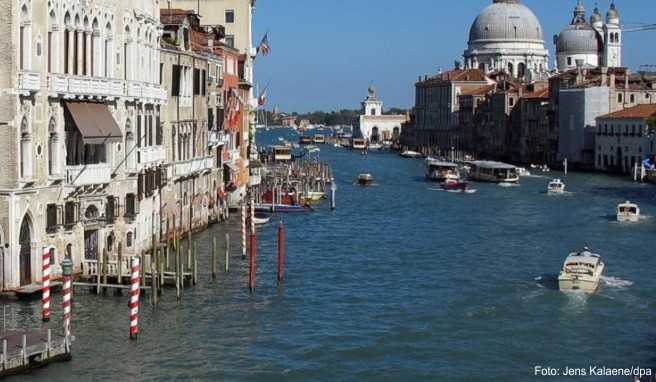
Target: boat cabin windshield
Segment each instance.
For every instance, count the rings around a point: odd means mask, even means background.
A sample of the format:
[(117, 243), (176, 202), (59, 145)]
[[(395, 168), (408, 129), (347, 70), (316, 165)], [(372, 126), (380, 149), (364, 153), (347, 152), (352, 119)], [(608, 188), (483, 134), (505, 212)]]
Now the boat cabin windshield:
[(510, 179), (515, 178), (517, 177), (517, 173), (516, 169), (512, 168), (513, 169), (495, 169), (494, 172), (495, 176), (499, 179)]
[(622, 206), (619, 208), (619, 212), (623, 214), (635, 214), (637, 213), (637, 209), (636, 207), (628, 206)]
[(291, 149), (286, 147), (276, 147), (274, 150), (276, 156), (287, 156), (291, 155)]

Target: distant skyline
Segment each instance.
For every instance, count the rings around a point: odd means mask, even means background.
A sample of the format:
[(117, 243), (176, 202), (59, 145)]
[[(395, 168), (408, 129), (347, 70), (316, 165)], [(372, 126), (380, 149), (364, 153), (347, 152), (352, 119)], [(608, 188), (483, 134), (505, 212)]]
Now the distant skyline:
[[(320, 110), (356, 109), (366, 95), (368, 85), (373, 82), (387, 109), (394, 107), (408, 108), (414, 104), (414, 84), (419, 76), (438, 73), (439, 68), (450, 69), (456, 60), (462, 61), (462, 54), (467, 45), (469, 29), (475, 18), (493, 0), (470, 0), (451, 2), (440, 0), (408, 0), (404, 2), (388, 0), (258, 0), (254, 21), (253, 42), (256, 46), (267, 30), (272, 51), (269, 56), (256, 58), (255, 79), (262, 86), (270, 82), (268, 108), (278, 105), (281, 111), (306, 112)], [(522, 0), (540, 19), (544, 32), (545, 43), (550, 53), (550, 68), (554, 68), (555, 50), (552, 37), (570, 23), (576, 0)], [(623, 56), (624, 64), (635, 71), (643, 64), (656, 65), (656, 52), (653, 48), (656, 38), (656, 31), (631, 32), (625, 35)], [(628, 27), (641, 23), (656, 24), (656, 3), (652, 0), (616, 0), (622, 23)], [(588, 17), (596, 3), (604, 16), (610, 4), (610, 0), (586, 1)]]

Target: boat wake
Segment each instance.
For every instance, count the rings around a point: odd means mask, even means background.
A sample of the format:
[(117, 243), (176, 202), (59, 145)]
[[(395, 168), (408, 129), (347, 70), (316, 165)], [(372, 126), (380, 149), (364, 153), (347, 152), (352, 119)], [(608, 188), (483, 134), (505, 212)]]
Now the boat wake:
[(604, 287), (607, 287), (619, 289), (626, 289), (633, 285), (634, 283), (633, 282), (628, 280), (624, 280), (620, 278), (611, 276), (603, 276), (599, 279)]
[(447, 190), (440, 188), (429, 188), (428, 190), (432, 191), (445, 192), (457, 194), (473, 194), (477, 192), (479, 190), (475, 189), (471, 189), (463, 191), (461, 190)]
[(507, 187), (519, 187), (520, 185), (516, 183), (507, 183), (503, 182), (505, 183), (499, 183), (498, 186), (506, 188)]

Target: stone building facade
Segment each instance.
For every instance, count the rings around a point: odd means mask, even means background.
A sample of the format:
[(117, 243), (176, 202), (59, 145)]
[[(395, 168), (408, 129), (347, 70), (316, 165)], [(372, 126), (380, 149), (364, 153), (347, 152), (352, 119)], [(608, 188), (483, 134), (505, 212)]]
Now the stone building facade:
[(6, 69), (0, 77), (4, 91), (0, 97), (0, 142), (4, 165), (0, 169), (0, 240), (3, 246), (2, 263), (2, 285), (6, 290), (40, 282), (42, 252), (51, 253), (55, 277), (60, 273), (59, 264), (65, 255), (73, 259), (75, 272), (87, 272), (101, 253), (106, 252), (114, 259), (120, 247), (125, 255), (142, 251), (145, 243), (141, 238), (151, 235), (156, 229), (157, 215), (139, 214), (149, 202), (137, 200), (139, 178), (157, 175), (164, 159), (158, 117), (167, 95), (158, 82), (160, 30), (158, 0), (91, 0), (87, 1), (71, 0), (6, 0), (0, 8), (3, 33), (2, 65)]

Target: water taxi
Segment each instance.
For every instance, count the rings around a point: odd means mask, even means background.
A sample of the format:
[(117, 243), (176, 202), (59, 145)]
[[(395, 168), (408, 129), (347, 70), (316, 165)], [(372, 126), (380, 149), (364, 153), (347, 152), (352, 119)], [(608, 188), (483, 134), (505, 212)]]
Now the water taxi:
[(325, 194), (324, 192), (316, 191), (310, 191), (307, 196), (306, 199), (309, 203), (316, 203), (320, 201), (324, 198), (325, 198)]
[(401, 157), (408, 158), (419, 158), (423, 156), (421, 153), (413, 151), (407, 150), (405, 151), (404, 151), (399, 154)]
[(638, 222), (640, 218), (640, 209), (637, 204), (626, 201), (626, 202), (619, 204), (617, 208), (617, 221), (622, 222)]
[(516, 167), (512, 165), (500, 162), (490, 161), (473, 161), (470, 165), (470, 169), (469, 174), (472, 179), (480, 181), (500, 183), (517, 183), (519, 180)]
[(531, 175), (530, 171), (523, 167), (517, 167), (517, 171), (519, 176), (522, 177), (526, 177), (531, 176)]
[(352, 144), (352, 149), (357, 150), (366, 150), (366, 142), (364, 139), (360, 138), (354, 138)]
[(273, 156), (273, 160), (276, 162), (284, 162), (291, 161), (292, 159), (292, 149), (291, 147), (286, 145), (282, 146), (278, 145), (279, 146), (273, 146), (272, 148)]
[(324, 144), (325, 142), (325, 136), (320, 134), (315, 134), (313, 138), (313, 143), (316, 144)]
[(460, 180), (459, 178), (455, 179), (456, 178), (448, 178), (440, 184), (441, 188), (446, 191), (468, 193), (470, 190), (470, 185), (468, 182)]
[(554, 179), (548, 184), (547, 189), (547, 193), (550, 194), (563, 194), (565, 191), (565, 184), (559, 179)]
[(448, 179), (452, 179), (459, 180), (460, 176), (457, 164), (451, 162), (447, 162), (438, 160), (432, 158), (428, 158), (425, 163), (426, 165), (426, 178), (431, 181), (442, 182), (446, 181)]
[(586, 246), (582, 252), (578, 252), (570, 253), (566, 259), (558, 277), (559, 289), (563, 291), (579, 290), (588, 293), (594, 293), (598, 287), (599, 282), (604, 270), (605, 265), (601, 259), (600, 255), (592, 253)]
[(308, 136), (301, 136), (299, 139), (299, 144), (304, 145), (312, 144), (312, 138)]
[(374, 180), (372, 175), (367, 173), (368, 174), (360, 174), (358, 177), (358, 184), (362, 186), (368, 186), (372, 185)]

